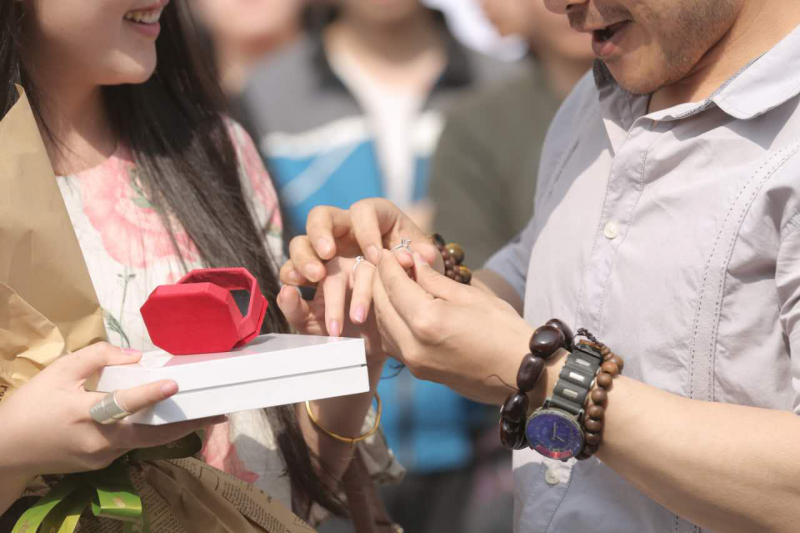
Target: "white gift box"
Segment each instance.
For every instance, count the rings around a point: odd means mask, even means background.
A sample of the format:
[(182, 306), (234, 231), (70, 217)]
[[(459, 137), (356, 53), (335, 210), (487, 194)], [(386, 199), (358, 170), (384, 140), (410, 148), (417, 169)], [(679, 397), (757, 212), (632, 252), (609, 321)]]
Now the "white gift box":
[(364, 343), (362, 339), (352, 339), (283, 334), (267, 334), (256, 338), (247, 346), (225, 353), (174, 356), (162, 350), (147, 352), (137, 364), (106, 367), (101, 374), (95, 390), (105, 392), (129, 388), (164, 379), (172, 379), (178, 383), (179, 391), (176, 395), (130, 417), (133, 422), (150, 425), (157, 425), (274, 406), (368, 392), (369, 384)]

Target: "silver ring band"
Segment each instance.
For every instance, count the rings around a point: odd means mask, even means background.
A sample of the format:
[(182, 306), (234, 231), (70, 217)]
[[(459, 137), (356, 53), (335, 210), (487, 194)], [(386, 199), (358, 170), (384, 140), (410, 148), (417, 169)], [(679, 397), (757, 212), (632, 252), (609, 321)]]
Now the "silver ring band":
[(117, 390), (113, 392), (106, 394), (103, 398), (90, 409), (90, 417), (100, 424), (105, 425), (114, 423), (131, 415), (132, 414), (121, 407), (116, 399)]
[(410, 255), (412, 252), (410, 248), (411, 240), (412, 239), (407, 239), (405, 238), (401, 240), (401, 244), (398, 245), (391, 249), (391, 253), (395, 253), (403, 249), (405, 249)]
[(352, 272), (354, 276), (355, 274), (356, 269), (365, 259), (365, 257), (363, 256), (358, 256), (354, 265), (353, 264)]

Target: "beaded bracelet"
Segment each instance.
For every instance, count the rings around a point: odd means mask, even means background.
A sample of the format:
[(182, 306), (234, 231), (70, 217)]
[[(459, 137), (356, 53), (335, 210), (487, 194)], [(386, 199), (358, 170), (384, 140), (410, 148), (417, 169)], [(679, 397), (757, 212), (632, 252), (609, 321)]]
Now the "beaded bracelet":
[(465, 258), (465, 254), (462, 248), (458, 244), (454, 243), (446, 244), (444, 239), (440, 234), (436, 233), (431, 236), (431, 240), (440, 252), (444, 261), (445, 271), (445, 275), (457, 282), (469, 285), (472, 278), (472, 273), (470, 269), (462, 264)]
[(525, 425), (528, 415), (529, 398), (526, 394), (533, 391), (542, 375), (547, 361), (561, 348), (568, 350), (572, 348), (573, 336), (571, 330), (561, 321), (557, 319), (552, 319), (535, 331), (529, 342), (530, 353), (524, 357), (517, 374), (517, 382), (518, 392), (510, 394), (501, 410), (500, 438), (503, 446), (512, 450), (519, 450), (529, 446), (525, 434)]
[(607, 392), (612, 386), (613, 378), (620, 374), (624, 366), (624, 362), (622, 358), (615, 354), (604, 344), (598, 341), (587, 330), (578, 330), (579, 335), (586, 336), (594, 347), (598, 349), (603, 358), (603, 362), (596, 376), (594, 386), (589, 395), (584, 413), (583, 421), (585, 444), (584, 448), (577, 457), (578, 461), (590, 458), (597, 450), (602, 440), (602, 432), (604, 425), (604, 415), (608, 396)]
[[(520, 366), (517, 377), (518, 392), (510, 394), (501, 411), (501, 442), (507, 449), (516, 450), (528, 447), (525, 426), (528, 416), (528, 393), (534, 390), (542, 374), (546, 363), (561, 347), (571, 351), (575, 345), (575, 340), (569, 328), (558, 319), (553, 319), (535, 331), (530, 342), (531, 353), (524, 357)], [(625, 362), (585, 329), (580, 329), (577, 336), (588, 338), (589, 342), (583, 341), (579, 344), (587, 344), (598, 350), (604, 359), (595, 378), (581, 421), (584, 432), (585, 445), (576, 458), (581, 461), (590, 458), (597, 450), (601, 442), (607, 393), (611, 386), (614, 377), (620, 374)]]

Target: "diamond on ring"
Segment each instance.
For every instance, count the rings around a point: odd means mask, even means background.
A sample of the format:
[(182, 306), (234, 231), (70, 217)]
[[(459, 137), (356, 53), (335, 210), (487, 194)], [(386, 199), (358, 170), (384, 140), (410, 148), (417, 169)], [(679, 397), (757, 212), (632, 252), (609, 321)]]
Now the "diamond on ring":
[(131, 413), (122, 408), (119, 404), (116, 398), (117, 391), (107, 394), (90, 409), (90, 417), (100, 424), (105, 425), (111, 424), (116, 422), (131, 415)]
[(366, 257), (362, 256), (358, 256), (356, 259), (356, 261), (352, 269), (352, 272), (354, 276), (355, 274), (356, 269), (360, 264), (360, 263), (364, 261)]
[(401, 244), (398, 245), (391, 249), (391, 253), (395, 253), (403, 249), (405, 249), (410, 255), (412, 252), (410, 248), (411, 240), (412, 239), (407, 239), (405, 238), (401, 240)]

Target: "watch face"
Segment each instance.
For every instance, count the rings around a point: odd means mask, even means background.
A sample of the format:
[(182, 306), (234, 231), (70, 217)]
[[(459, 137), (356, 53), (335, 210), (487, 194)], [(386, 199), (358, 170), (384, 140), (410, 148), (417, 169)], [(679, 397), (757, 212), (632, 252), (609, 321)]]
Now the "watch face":
[(577, 421), (561, 411), (550, 409), (545, 409), (535, 413), (529, 418), (526, 428), (526, 437), (532, 449), (549, 458), (564, 460), (571, 458), (579, 454), (583, 447), (584, 441), (583, 433)]

